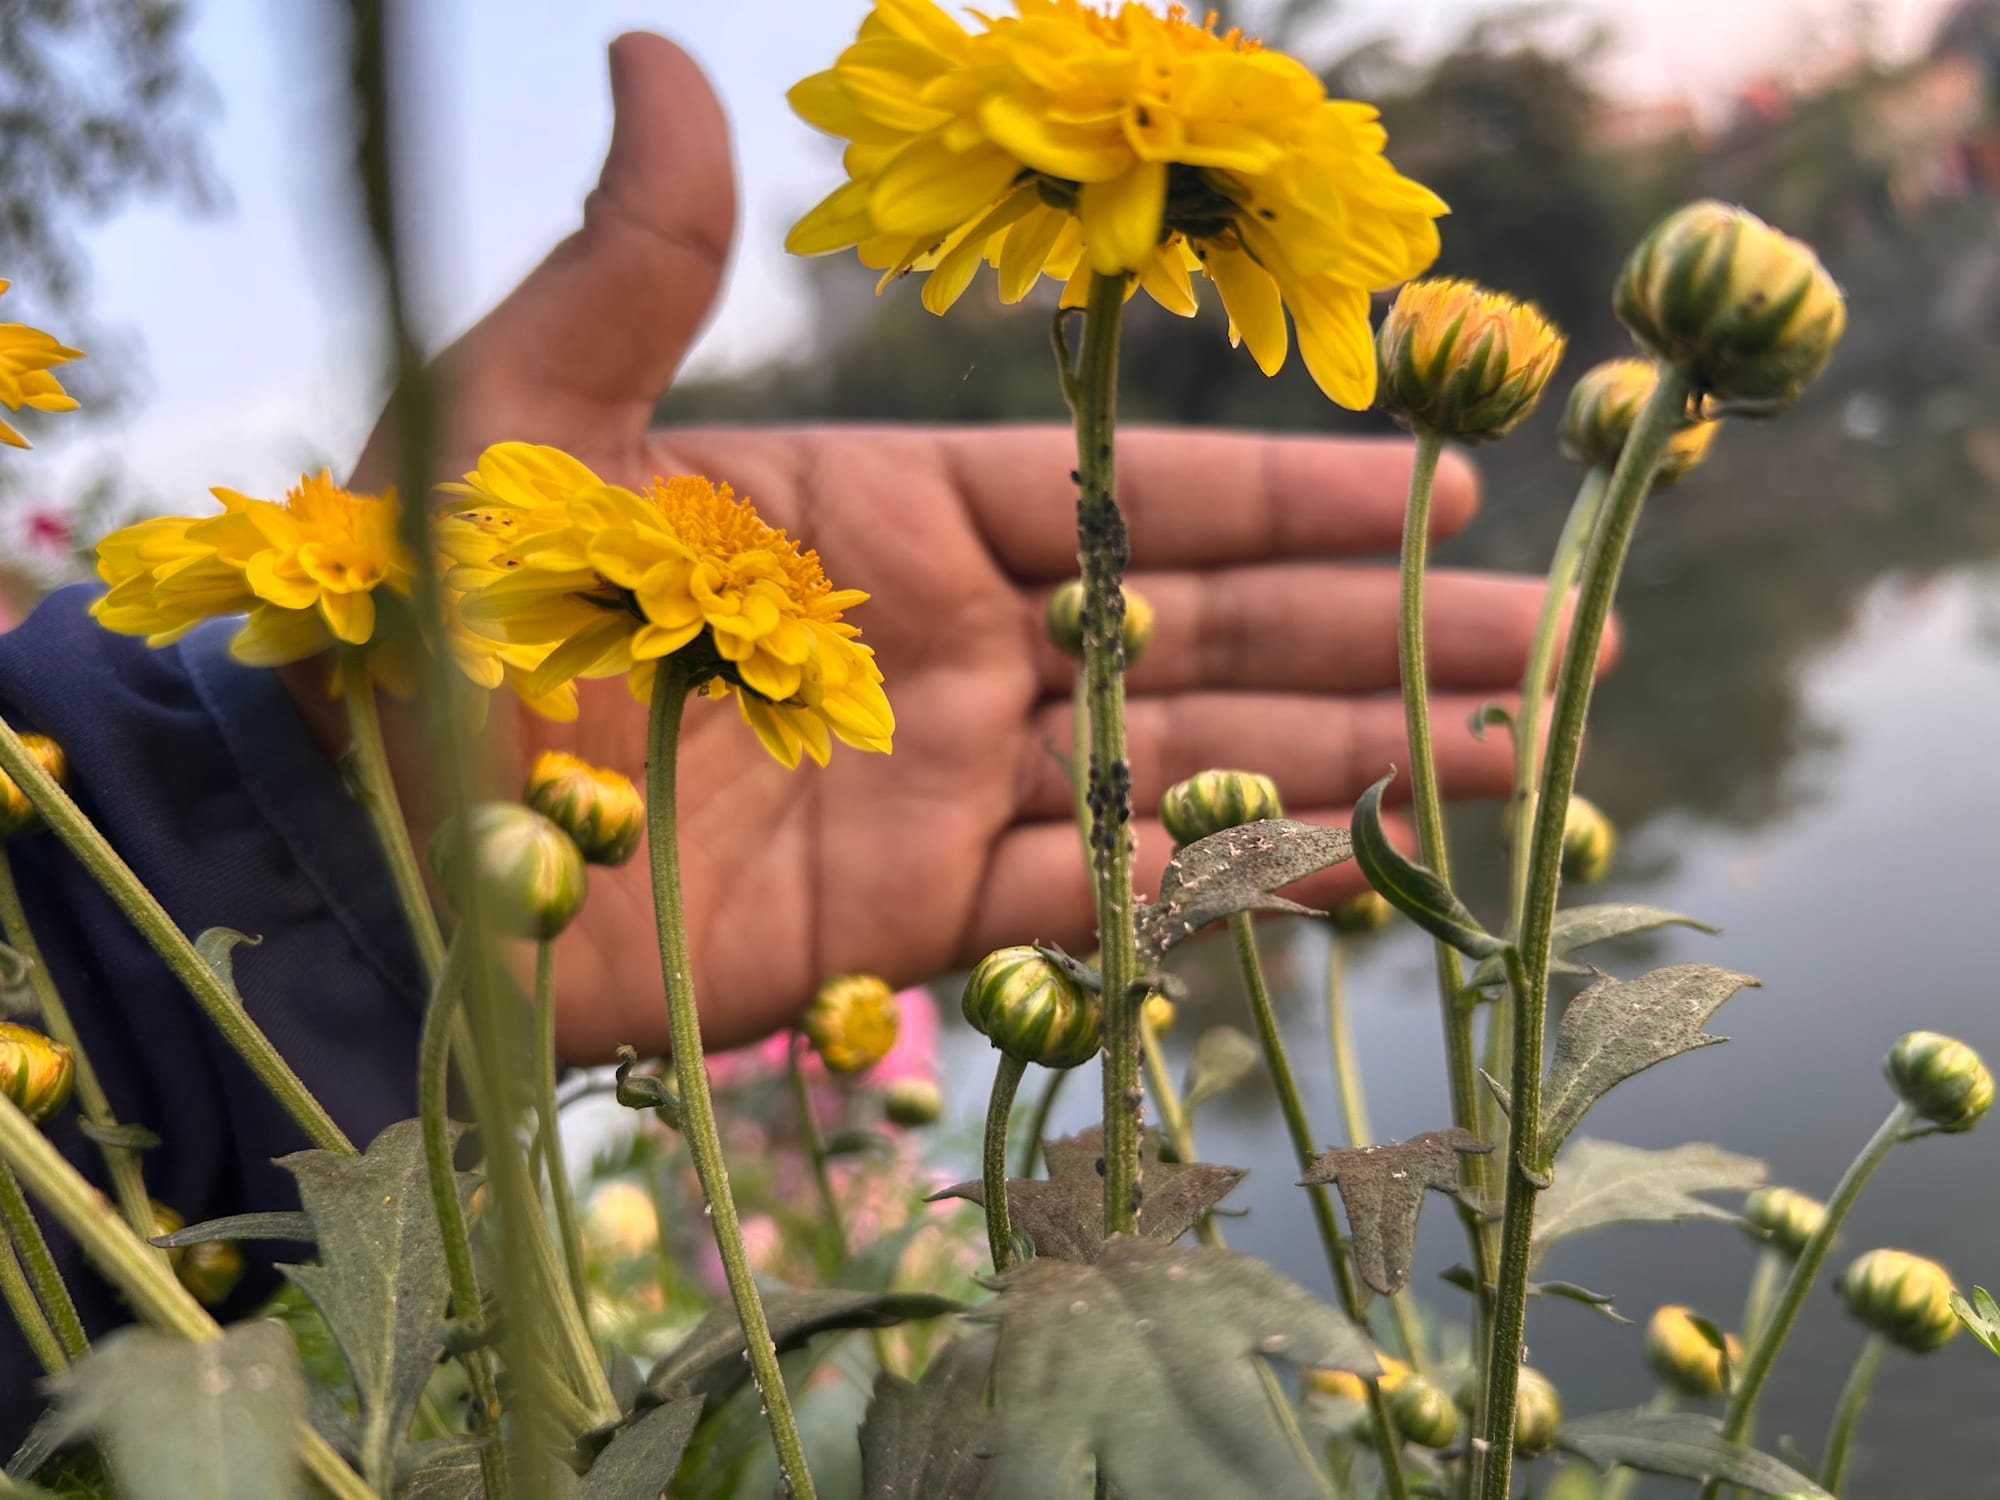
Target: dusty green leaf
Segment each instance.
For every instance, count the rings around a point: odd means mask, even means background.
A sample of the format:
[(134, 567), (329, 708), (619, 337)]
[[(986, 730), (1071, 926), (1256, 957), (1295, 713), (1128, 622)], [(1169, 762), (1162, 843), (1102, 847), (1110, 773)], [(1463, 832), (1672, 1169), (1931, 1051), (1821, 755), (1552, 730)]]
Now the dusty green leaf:
[(860, 1435), (863, 1469), (862, 1500), (985, 1500), (992, 1494), (996, 1414), (985, 1393), (993, 1369), (996, 1340), (988, 1333), (961, 1335), (934, 1358), (919, 1382), (905, 1381), (885, 1371), (878, 1377)]
[(1951, 1304), (1959, 1319), (1979, 1341), (1996, 1354), (2000, 1354), (2000, 1310), (1991, 1294), (1984, 1287), (1975, 1287), (1970, 1301), (1955, 1290), (1951, 1294)]
[(1557, 1161), (1553, 1185), (1539, 1196), (1532, 1246), (1531, 1269), (1560, 1240), (1614, 1224), (1637, 1222), (1663, 1223), (1700, 1218), (1736, 1223), (1739, 1215), (1703, 1200), (1705, 1194), (1746, 1192), (1764, 1183), (1768, 1170), (1764, 1162), (1700, 1142), (1664, 1149), (1646, 1149), (1585, 1138), (1574, 1141)]
[(1396, 908), (1442, 942), (1477, 960), (1498, 954), (1506, 947), (1502, 940), (1485, 931), (1438, 874), (1405, 856), (1391, 841), (1381, 820), (1381, 796), (1396, 774), (1392, 771), (1362, 794), (1353, 816), (1354, 855), (1370, 885)]
[(454, 1437), (424, 1442), (405, 1451), (401, 1458), (394, 1500), (485, 1500), (478, 1443), (468, 1438)]
[(1037, 1258), (1007, 1274), (996, 1299), (973, 1316), (1000, 1325), (993, 1387), (997, 1415), (994, 1500), (1064, 1500), (1089, 1494), (1092, 1459), (1110, 1487), (1126, 1497), (1256, 1495), (1262, 1500), (1324, 1500), (1326, 1484), (1283, 1435), (1255, 1365), (1262, 1358), (1374, 1375), (1381, 1367), (1365, 1334), (1337, 1312), (1259, 1261), (1227, 1251), (1120, 1237), (1109, 1242), (1093, 1265)]
[[(1589, 966), (1574, 962), (1570, 955), (1597, 943), (1672, 926), (1682, 926), (1709, 934), (1719, 933), (1721, 929), (1687, 915), (1656, 906), (1636, 903), (1602, 903), (1574, 907), (1557, 912), (1551, 925), (1551, 974), (1587, 975), (1594, 972)], [(1505, 983), (1503, 961), (1497, 955), (1481, 961), (1467, 981), (1469, 986), (1484, 987)]]
[(364, 1474), (379, 1487), (389, 1481), (413, 1411), (440, 1353), (449, 1285), (443, 1245), (430, 1192), (420, 1121), (408, 1120), (389, 1125), (358, 1158), (315, 1149), (278, 1159), (294, 1175), (318, 1248), (318, 1263), (284, 1267), (285, 1274), (314, 1304), (339, 1348), (352, 1378), (359, 1406), (358, 1447)]
[(1432, 1190), (1458, 1195), (1460, 1155), (1485, 1153), (1492, 1150), (1467, 1129), (1452, 1127), (1421, 1134), (1402, 1142), (1334, 1150), (1317, 1155), (1299, 1185), (1308, 1186), (1331, 1183), (1336, 1187), (1348, 1220), (1355, 1267), (1364, 1283), (1381, 1296), (1393, 1296), (1408, 1283), (1423, 1195)]
[[(1049, 1173), (1048, 1179), (1008, 1179), (1009, 1218), (1015, 1231), (1029, 1236), (1038, 1257), (1085, 1263), (1094, 1261), (1105, 1246), (1101, 1127), (1091, 1127), (1080, 1134), (1047, 1142), (1044, 1153)], [(1188, 1231), (1243, 1179), (1243, 1169), (1205, 1164), (1184, 1164), (1161, 1161), (1159, 1134), (1148, 1130), (1142, 1138), (1139, 1234), (1150, 1239), (1168, 1243)], [(956, 1184), (931, 1195), (931, 1201), (959, 1198), (984, 1206), (984, 1183), (976, 1180)]]
[(1577, 1126), (1592, 1105), (1619, 1082), (1670, 1058), (1725, 1040), (1702, 1029), (1712, 1013), (1742, 988), (1761, 983), (1752, 977), (1707, 964), (1689, 963), (1664, 967), (1630, 980), (1603, 976), (1568, 1004), (1559, 1027), (1553, 1058), (1544, 1088), (1540, 1141), (1544, 1165)]
[(1715, 1478), (1761, 1494), (1797, 1497), (1801, 1500), (1831, 1500), (1827, 1492), (1809, 1478), (1771, 1456), (1723, 1437), (1719, 1419), (1693, 1412), (1662, 1413), (1643, 1409), (1595, 1414), (1563, 1423), (1558, 1444), (1606, 1470), (1619, 1465), (1643, 1471), (1700, 1481)]
[(580, 1500), (657, 1500), (673, 1479), (704, 1406), (700, 1396), (688, 1396), (651, 1407), (620, 1423), (587, 1469), (579, 1489)]
[(1195, 1043), (1183, 1084), (1183, 1107), (1190, 1116), (1205, 1103), (1235, 1087), (1260, 1066), (1262, 1055), (1259, 1046), (1242, 1031), (1232, 1026), (1224, 1025), (1206, 1029)]
[(243, 1002), (233, 976), (234, 950), (239, 946), (259, 947), (263, 940), (260, 936), (252, 936), (230, 928), (217, 926), (206, 929), (195, 938), (194, 945), (197, 953), (218, 978), (240, 1007)]
[(142, 1328), (124, 1328), (98, 1341), (92, 1353), (51, 1385), (68, 1436), (88, 1436), (105, 1456), (124, 1500), (270, 1500), (303, 1492), (294, 1449), (296, 1430), (306, 1411), (305, 1383), (290, 1339), (282, 1325), (267, 1321), (234, 1326), (219, 1340), (197, 1343)]
[(1268, 911), (1313, 914), (1315, 910), (1272, 893), (1353, 856), (1349, 831), (1280, 818), (1260, 820), (1219, 832), (1183, 847), (1166, 867), (1156, 900), (1141, 907), (1137, 915), (1138, 957), (1141, 971), (1154, 967), (1167, 950), (1209, 924), (1237, 912)]
[(228, 1216), (191, 1225), (169, 1234), (152, 1237), (149, 1242), (158, 1248), (171, 1249), (214, 1241), (285, 1241), (311, 1244), (317, 1238), (312, 1216), (302, 1211), (272, 1211)]

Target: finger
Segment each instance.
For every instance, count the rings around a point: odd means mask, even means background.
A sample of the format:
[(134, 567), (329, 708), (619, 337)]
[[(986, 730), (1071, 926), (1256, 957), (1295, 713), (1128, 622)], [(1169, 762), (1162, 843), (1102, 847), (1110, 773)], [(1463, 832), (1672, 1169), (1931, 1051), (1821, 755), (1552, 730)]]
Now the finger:
[[(1347, 805), (1393, 767), (1407, 768), (1410, 759), (1400, 698), (1346, 699), (1314, 696), (1208, 692), (1127, 700), (1127, 747), (1136, 809), (1151, 810), (1169, 786), (1204, 769), (1245, 769), (1272, 777), (1287, 806), (1319, 807)], [(1467, 722), (1487, 697), (1445, 694), (1431, 704), (1433, 752), (1442, 791), (1447, 798), (1504, 797), (1512, 789), (1513, 757), (1509, 736), (1494, 731), (1475, 738)], [(1038, 711), (1020, 770), (1019, 817), (1029, 821), (1064, 817), (1073, 807), (1069, 781), (1048, 747), (1070, 750), (1073, 716), (1069, 704), (1051, 704)], [(1407, 774), (1391, 787), (1391, 797), (1408, 796)]]
[[(962, 960), (970, 962), (1000, 946), (1037, 941), (1056, 943), (1077, 952), (1087, 952), (1095, 943), (1092, 891), (1075, 826), (1065, 821), (1027, 825), (1005, 836), (994, 850), (981, 897), (969, 926)], [(1282, 891), (1287, 897), (1322, 909), (1367, 887), (1356, 865), (1348, 860)], [(1135, 886), (1148, 900), (1157, 892), (1160, 876), (1174, 843), (1157, 821), (1136, 823)], [(1302, 814), (1304, 821), (1346, 827), (1352, 816), (1347, 809), (1324, 809)], [(1413, 848), (1413, 834), (1406, 824), (1393, 816), (1384, 820), (1395, 843), (1406, 849)]]
[[(1352, 556), (1394, 550), (1399, 544), (1414, 450), (1409, 440), (1236, 434), (1190, 429), (1134, 429), (1119, 434), (1117, 492), (1131, 537), (1133, 566), (1150, 569), (1208, 567), (1270, 560)], [(1063, 428), (1016, 427), (953, 433), (948, 439), (950, 461), (978, 527), (997, 556), (1017, 577), (1033, 581), (1056, 581), (1076, 573), (1074, 438)], [(1437, 540), (1461, 530), (1476, 509), (1477, 482), (1470, 464), (1449, 452), (1438, 469), (1430, 534)]]

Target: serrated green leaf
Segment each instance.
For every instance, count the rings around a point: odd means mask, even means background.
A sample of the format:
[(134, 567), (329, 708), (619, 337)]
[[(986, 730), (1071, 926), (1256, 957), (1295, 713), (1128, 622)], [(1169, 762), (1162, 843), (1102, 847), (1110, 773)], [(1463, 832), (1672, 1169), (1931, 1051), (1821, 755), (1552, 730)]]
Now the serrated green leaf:
[(992, 1493), (996, 1413), (984, 1396), (993, 1369), (995, 1342), (990, 1334), (978, 1333), (955, 1338), (932, 1361), (919, 1382), (911, 1383), (885, 1371), (878, 1377), (859, 1438), (863, 1465), (862, 1500), (986, 1500)]
[[(318, 1263), (282, 1268), (320, 1312), (350, 1371), (361, 1412), (357, 1437), (363, 1472), (378, 1488), (388, 1485), (413, 1411), (441, 1351), (449, 1284), (444, 1249), (431, 1197), (420, 1122), (408, 1119), (388, 1126), (358, 1158), (319, 1149), (295, 1153), (277, 1162), (294, 1175), (317, 1242)], [(473, 1178), (459, 1173), (468, 1193)]]
[(303, 1492), (295, 1451), (297, 1429), (306, 1412), (305, 1383), (287, 1332), (277, 1323), (259, 1322), (232, 1327), (220, 1339), (197, 1343), (139, 1327), (120, 1330), (98, 1341), (92, 1353), (51, 1384), (63, 1426), (70, 1436), (88, 1436), (105, 1456), (124, 1500), (270, 1500)]
[(1259, 1067), (1262, 1060), (1261, 1049), (1248, 1035), (1233, 1026), (1222, 1025), (1206, 1029), (1198, 1039), (1191, 1055), (1183, 1085), (1183, 1107), (1190, 1117), (1205, 1103), (1235, 1087)]
[(1121, 1236), (1108, 1243), (1094, 1265), (1037, 1258), (1007, 1273), (996, 1297), (973, 1316), (1000, 1325), (993, 1384), (996, 1415), (994, 1500), (1063, 1500), (1089, 1495), (1092, 1459), (1109, 1487), (1125, 1496), (1257, 1495), (1263, 1500), (1325, 1500), (1326, 1483), (1287, 1440), (1256, 1369), (1260, 1358), (1375, 1375), (1381, 1368), (1368, 1338), (1342, 1315), (1259, 1261), (1224, 1250), (1171, 1246)]
[(1502, 952), (1504, 941), (1486, 932), (1438, 874), (1402, 854), (1391, 841), (1381, 820), (1381, 795), (1395, 776), (1393, 771), (1364, 792), (1355, 809), (1353, 823), (1354, 856), (1369, 884), (1398, 910), (1441, 941), (1471, 957), (1482, 959)]
[(214, 1241), (286, 1241), (312, 1244), (317, 1236), (312, 1217), (303, 1211), (274, 1211), (228, 1216), (191, 1225), (168, 1234), (152, 1237), (149, 1242), (157, 1248), (172, 1249)]
[(617, 1425), (586, 1471), (578, 1491), (583, 1500), (656, 1500), (672, 1481), (704, 1406), (700, 1397), (685, 1397), (648, 1408)]
[(1711, 965), (1690, 963), (1667, 966), (1630, 980), (1602, 977), (1570, 1002), (1563, 1015), (1543, 1095), (1540, 1143), (1544, 1166), (1581, 1121), (1591, 1106), (1616, 1084), (1665, 1060), (1726, 1040), (1704, 1031), (1706, 1020), (1742, 987), (1759, 985), (1759, 980)]
[(198, 955), (216, 975), (239, 1007), (244, 1005), (233, 976), (234, 950), (239, 946), (259, 947), (263, 940), (260, 936), (252, 936), (230, 928), (217, 926), (206, 929), (195, 938), (194, 946)]
[(1769, 1455), (1723, 1437), (1718, 1419), (1695, 1413), (1665, 1413), (1641, 1410), (1595, 1414), (1563, 1423), (1557, 1443), (1606, 1470), (1616, 1465), (1699, 1481), (1714, 1478), (1761, 1494), (1798, 1497), (1802, 1500), (1831, 1500), (1826, 1491), (1806, 1476)]
[[(1570, 955), (1597, 943), (1678, 925), (1712, 935), (1722, 929), (1690, 916), (1660, 907), (1637, 903), (1601, 903), (1574, 907), (1557, 912), (1551, 927), (1551, 974), (1585, 975), (1595, 972), (1587, 965), (1571, 961)], [(1466, 982), (1473, 987), (1486, 987), (1506, 982), (1503, 961), (1497, 956), (1482, 960)]]
[(1955, 1290), (1951, 1294), (1951, 1304), (1960, 1321), (1987, 1347), (1996, 1354), (2000, 1354), (2000, 1306), (1996, 1306), (1995, 1300), (1984, 1287), (1974, 1287), (1973, 1298), (1969, 1300)]
[(1316, 1155), (1299, 1185), (1334, 1184), (1348, 1219), (1355, 1268), (1365, 1283), (1381, 1296), (1393, 1296), (1408, 1283), (1423, 1197), (1430, 1190), (1458, 1195), (1460, 1154), (1484, 1154), (1492, 1150), (1466, 1129), (1454, 1127), (1422, 1133), (1406, 1141), (1334, 1150)]
[(1168, 949), (1211, 923), (1238, 912), (1271, 911), (1312, 915), (1315, 910), (1272, 893), (1354, 856), (1349, 831), (1280, 818), (1260, 820), (1219, 832), (1183, 847), (1166, 866), (1157, 899), (1140, 907), (1136, 920), (1139, 969), (1153, 969)]
[(1531, 1253), (1531, 1270), (1561, 1240), (1614, 1224), (1636, 1222), (1665, 1223), (1700, 1218), (1736, 1223), (1739, 1215), (1703, 1200), (1703, 1194), (1749, 1191), (1766, 1181), (1766, 1163), (1703, 1142), (1656, 1150), (1579, 1138), (1558, 1158), (1552, 1186), (1539, 1196)]

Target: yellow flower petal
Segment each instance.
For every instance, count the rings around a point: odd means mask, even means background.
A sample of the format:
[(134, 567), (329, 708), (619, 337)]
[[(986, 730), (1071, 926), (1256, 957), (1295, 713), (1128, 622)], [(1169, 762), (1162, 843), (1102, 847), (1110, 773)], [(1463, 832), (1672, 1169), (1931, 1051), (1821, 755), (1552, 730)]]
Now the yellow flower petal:
[(1284, 363), (1289, 342), (1282, 300), (1275, 280), (1249, 256), (1235, 247), (1217, 243), (1205, 249), (1202, 268), (1217, 287), (1230, 318), (1231, 339), (1245, 342), (1263, 374), (1274, 376)]
[(1165, 162), (1138, 162), (1126, 173), (1105, 181), (1084, 183), (1078, 201), (1086, 255), (1098, 275), (1137, 271), (1152, 257), (1160, 238), (1164, 214), (1168, 173)]

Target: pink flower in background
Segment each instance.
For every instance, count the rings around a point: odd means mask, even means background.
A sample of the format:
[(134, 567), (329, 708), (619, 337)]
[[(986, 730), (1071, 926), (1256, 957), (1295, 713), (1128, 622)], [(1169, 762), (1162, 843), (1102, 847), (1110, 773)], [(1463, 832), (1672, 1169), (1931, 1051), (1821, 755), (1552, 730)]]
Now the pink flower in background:
[(73, 547), (75, 530), (69, 520), (59, 512), (47, 507), (33, 507), (23, 517), (23, 541), (30, 550), (48, 554), (65, 554)]

